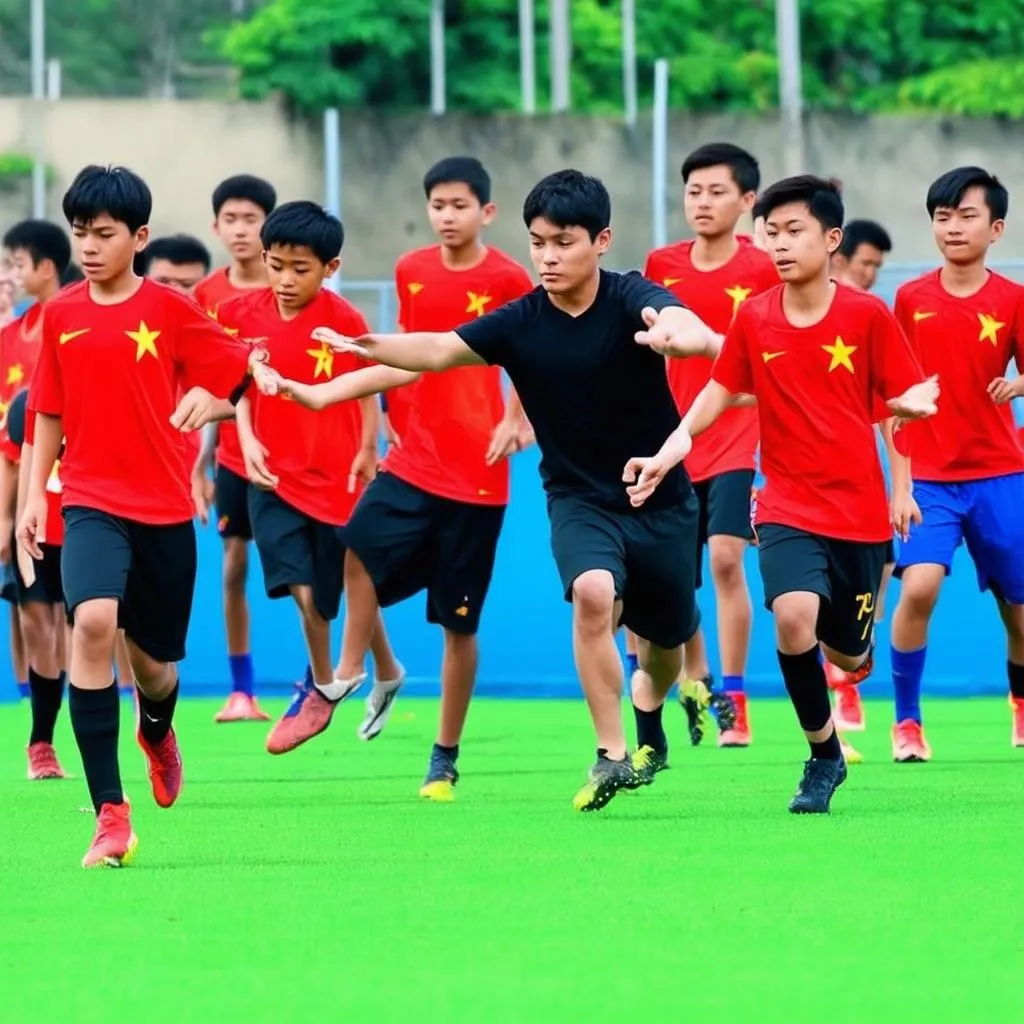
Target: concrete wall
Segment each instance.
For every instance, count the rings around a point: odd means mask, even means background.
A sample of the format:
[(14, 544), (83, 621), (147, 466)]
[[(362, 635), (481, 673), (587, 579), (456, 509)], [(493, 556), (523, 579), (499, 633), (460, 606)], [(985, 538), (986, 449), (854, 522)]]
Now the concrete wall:
[[(639, 265), (651, 243), (650, 126), (645, 123), (633, 135), (616, 121), (592, 118), (446, 117), (349, 113), (343, 116), (344, 214), (348, 237), (345, 272), (353, 278), (387, 278), (398, 252), (428, 240), (419, 181), (434, 160), (455, 153), (472, 153), (484, 159), (496, 182), (496, 199), (504, 212), (492, 232), (493, 242), (525, 260), (527, 247), (518, 215), (525, 194), (541, 175), (568, 165), (601, 175), (613, 194), (616, 237), (613, 265)], [(207, 237), (210, 223), (209, 194), (220, 179), (242, 170), (260, 174), (275, 182), (283, 199), (323, 197), (322, 148), (317, 128), (290, 122), (275, 105), (143, 100), (70, 100), (46, 107), (39, 121), (29, 100), (0, 99), (0, 151), (30, 152), (34, 130), (40, 130), (56, 177), (50, 196), (51, 215), (58, 214), (61, 192), (78, 168), (88, 162), (123, 162), (145, 175), (157, 200), (152, 224), (157, 232), (184, 230)], [(978, 163), (1000, 174), (1015, 196), (1024, 193), (1024, 127), (1016, 123), (943, 119), (833, 117), (814, 115), (808, 121), (808, 169), (842, 179), (850, 216), (870, 216), (884, 221), (896, 238), (895, 260), (929, 260), (934, 253), (922, 205), (926, 185), (940, 172), (958, 164)], [(779, 132), (774, 121), (729, 117), (692, 117), (673, 115), (670, 131), (671, 235), (684, 234), (678, 207), (678, 166), (688, 150), (703, 142), (726, 138), (750, 148), (761, 160), (766, 181), (783, 172)], [(0, 224), (25, 213), (27, 191), (0, 198)], [(1011, 228), (1000, 247), (1000, 258), (1024, 258), (1024, 232)]]

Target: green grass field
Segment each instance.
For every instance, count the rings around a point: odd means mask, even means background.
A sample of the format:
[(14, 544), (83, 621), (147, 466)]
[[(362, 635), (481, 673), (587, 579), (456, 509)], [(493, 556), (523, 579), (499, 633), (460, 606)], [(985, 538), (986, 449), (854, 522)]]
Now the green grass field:
[[(1010, 749), (1008, 711), (1004, 700), (932, 701), (927, 705), (935, 763), (896, 767), (888, 760), (889, 707), (869, 703), (864, 765), (855, 767), (829, 818), (794, 818), (786, 813), (804, 754), (786, 703), (770, 701), (754, 705), (755, 745), (747, 751), (688, 746), (679, 709), (669, 708), (674, 766), (647, 791), (619, 796), (600, 815), (575, 815), (570, 803), (593, 753), (582, 703), (482, 700), (472, 710), (457, 803), (433, 806), (416, 798), (433, 734), (436, 704), (409, 699), (398, 705), (388, 732), (369, 745), (354, 738), (361, 707), (343, 707), (327, 735), (284, 758), (265, 754), (263, 726), (213, 726), (214, 703), (193, 700), (180, 706), (178, 726), (186, 767), (186, 787), (176, 808), (161, 812), (152, 802), (125, 705), (121, 754), (141, 847), (134, 867), (85, 873), (78, 865), (93, 829), (84, 781), (27, 784), (23, 775), (27, 705), (0, 706), (0, 1019), (6, 1022), (297, 1021), (591, 1022), (618, 1019), (713, 1022), (975, 1022), (1017, 1024), (1024, 1019), (1021, 849), (1024, 838), (1024, 752)], [(81, 770), (64, 715), (57, 744), (67, 769)]]

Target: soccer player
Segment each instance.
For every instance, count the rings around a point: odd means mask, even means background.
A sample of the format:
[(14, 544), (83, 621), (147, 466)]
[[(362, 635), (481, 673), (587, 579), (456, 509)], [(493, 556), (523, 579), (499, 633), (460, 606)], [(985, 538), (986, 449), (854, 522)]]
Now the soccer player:
[[(218, 529), (223, 542), (223, 597), (228, 660), (233, 689), (224, 706), (215, 716), (216, 722), (269, 721), (269, 717), (259, 706), (254, 697), (254, 669), (251, 651), (250, 618), (246, 588), (252, 532), (248, 509), (249, 486), (234, 421), (212, 424), (205, 433), (203, 447), (193, 473), (192, 490), (201, 521), (205, 521), (211, 498), (215, 496)], [(248, 174), (227, 178), (213, 191), (214, 232), (232, 257), (229, 266), (214, 270), (196, 286), (195, 300), (215, 318), (224, 301), (266, 289), (269, 280), (264, 262), (260, 232), (278, 197), (271, 183)], [(213, 494), (209, 484), (211, 472), (214, 480)]]
[[(753, 537), (749, 511), (758, 443), (757, 410), (748, 407), (731, 409), (696, 442), (685, 463), (700, 505), (696, 585), (701, 586), (703, 548), (707, 544), (716, 600), (724, 696), (713, 693), (702, 630), (687, 644), (680, 698), (688, 717), (691, 742), (700, 743), (705, 727), (705, 710), (711, 701), (720, 725), (719, 746), (737, 747), (750, 745), (750, 731), (744, 683), (753, 612), (743, 566), (744, 554)], [(729, 143), (710, 143), (692, 152), (682, 164), (685, 217), (696, 238), (656, 250), (648, 256), (644, 276), (672, 291), (712, 329), (723, 336), (744, 301), (778, 284), (779, 277), (769, 256), (751, 244), (737, 239), (737, 223), (751, 211), (760, 182), (759, 164), (747, 151)], [(685, 413), (710, 378), (711, 359), (668, 359), (669, 380), (680, 414)]]
[[(340, 403), (319, 416), (295, 402), (255, 394), (238, 405), (238, 429), (248, 477), (255, 486), (249, 490), (249, 513), (269, 598), (293, 597), (300, 613), (312, 676), (267, 738), (268, 751), (280, 754), (294, 748), (294, 722), (315, 691), (332, 701), (346, 691), (347, 684), (335, 679), (330, 650), (330, 623), (338, 616), (343, 585), (344, 547), (340, 528), (347, 523), (360, 492), (376, 471), (380, 415), (376, 396)], [(315, 203), (303, 201), (281, 205), (266, 221), (261, 232), (271, 286), (222, 306), (221, 320), (243, 338), (260, 344), (279, 373), (305, 384), (331, 381), (359, 367), (357, 359), (333, 352), (326, 343), (311, 341), (311, 333), (322, 325), (342, 333), (366, 333), (366, 321), (350, 303), (322, 287), (339, 266), (344, 233), (341, 222)], [(379, 614), (374, 624), (374, 656), (378, 679), (390, 686), (401, 680), (401, 668), (393, 658)]]
[(928, 761), (932, 754), (923, 732), (920, 699), (930, 618), (957, 548), (964, 542), (975, 567), (979, 589), (992, 592), (1008, 638), (1007, 672), (1011, 699), (1013, 746), (1024, 745), (1024, 452), (1009, 402), (1024, 395), (1024, 377), (1008, 378), (1009, 362), (1024, 368), (1024, 288), (987, 268), (988, 249), (1003, 236), (1009, 193), (999, 180), (979, 167), (959, 167), (942, 175), (930, 186), (925, 203), (944, 264), (899, 288), (895, 313), (916, 346), (926, 372), (940, 375), (944, 400), (935, 418), (906, 428), (905, 449), (910, 461), (894, 468), (894, 486), (904, 528), (910, 523), (909, 538), (900, 546), (896, 574), (902, 584), (890, 631), (896, 714), (892, 735), (893, 759), (901, 763)]
[(934, 380), (926, 381), (901, 327), (879, 299), (829, 280), (829, 258), (842, 240), (843, 203), (834, 184), (811, 176), (799, 176), (774, 183), (761, 197), (769, 249), (783, 284), (743, 304), (733, 321), (707, 386), (654, 458), (634, 460), (626, 476), (640, 475), (629, 491), (633, 502), (642, 506), (691, 449), (692, 438), (707, 429), (726, 409), (734, 394), (749, 392), (757, 398), (765, 483), (757, 498), (758, 550), (767, 606), (774, 616), (779, 662), (785, 684), (811, 752), (790, 809), (794, 813), (827, 813), (835, 790), (845, 781), (847, 771), (833, 723), (819, 642), (829, 660), (852, 672), (869, 660), (874, 606), (891, 531), (889, 506), (872, 426), (883, 401), (889, 413), (908, 419), (934, 413), (938, 387)]
[[(419, 372), (488, 364), (504, 367), (520, 398), (542, 454), (541, 475), (547, 492), (553, 550), (566, 598), (573, 606), (573, 651), (597, 737), (598, 757), (573, 805), (581, 812), (602, 809), (621, 790), (651, 782), (656, 770), (667, 766), (667, 743), (660, 718), (665, 697), (682, 668), (682, 644), (694, 635), (700, 620), (694, 593), (697, 507), (685, 470), (676, 467), (650, 509), (636, 511), (630, 508), (621, 479), (627, 456), (651, 444), (678, 419), (662, 356), (668, 352), (705, 354), (718, 338), (669, 292), (634, 273), (623, 275), (601, 270), (600, 261), (611, 245), (610, 197), (600, 180), (566, 169), (542, 179), (525, 200), (523, 216), (529, 234), (531, 258), (542, 287), (454, 330), (368, 336), (348, 341), (324, 331), (317, 336), (386, 365)], [(623, 670), (614, 638), (620, 621), (639, 635), (639, 669), (631, 680), (640, 750), (628, 757), (621, 713)]]
[(63, 594), (61, 582), (61, 532), (59, 482), (52, 476), (47, 487), (51, 515), (49, 534), (42, 545), (43, 559), (35, 569), (34, 579), (25, 580), (13, 551), (13, 525), (24, 430), (24, 399), (37, 365), (41, 345), (43, 308), (59, 292), (61, 277), (70, 263), (71, 249), (66, 232), (48, 221), (28, 220), (14, 225), (4, 236), (3, 245), (11, 257), (25, 294), (34, 301), (22, 316), (0, 330), (0, 380), (19, 391), (7, 411), (8, 425), (16, 404), (22, 438), (13, 438), (7, 428), (0, 432), (0, 453), (5, 481), (13, 477), (14, 487), (10, 505), (4, 511), (11, 525), (3, 536), (12, 538), (12, 558), (22, 634), (26, 650), (32, 721), (27, 749), (29, 780), (65, 777), (53, 747), (53, 733), (64, 695), (64, 665), (61, 658), (63, 625)]
[(185, 234), (178, 234), (153, 239), (137, 257), (136, 268), (137, 273), (189, 295), (194, 295), (199, 285), (209, 272), (211, 263), (210, 252), (200, 240)]
[[(94, 839), (82, 862), (85, 867), (126, 864), (137, 846), (118, 764), (119, 701), (111, 670), (118, 624), (124, 627), (138, 698), (138, 742), (146, 757), (154, 798), (161, 807), (171, 807), (181, 791), (182, 764), (172, 720), (179, 689), (176, 663), (183, 659), (196, 573), (196, 549), (191, 502), (178, 426), (202, 424), (203, 417), (193, 418), (197, 400), (211, 410), (213, 396), (229, 396), (247, 375), (248, 351), (180, 293), (133, 275), (133, 255), (146, 244), (152, 201), (146, 182), (125, 168), (88, 166), (76, 176), (62, 202), (86, 281), (62, 291), (46, 305), (39, 363), (31, 385), (29, 407), (35, 412), (34, 447), (27, 500), (18, 528), (18, 541), (39, 562), (48, 527), (47, 481), (65, 435), (68, 443), (61, 465), (65, 533), (62, 556), (63, 586), (72, 629), (69, 677), (69, 710), (97, 820)], [(183, 383), (187, 400), (175, 407)]]
[[(516, 447), (522, 416), (517, 401), (504, 402), (499, 368), (476, 366), (423, 375), (377, 366), (310, 387), (282, 381), (284, 393), (314, 408), (396, 387), (406, 387), (407, 418), (400, 445), (392, 448), (346, 526), (346, 611), (339, 679), (359, 677), (380, 609), (426, 590), (426, 618), (444, 629), (440, 725), (420, 795), (438, 801), (452, 801), (458, 777), (457, 757), (479, 662), (476, 633), (489, 585), (509, 491), (509, 468), (503, 454)], [(502, 252), (485, 245), (480, 235), (495, 214), (490, 177), (478, 159), (452, 156), (431, 167), (424, 178), (428, 218), (441, 243), (405, 254), (395, 267), (402, 329), (408, 333), (453, 330), (534, 289), (526, 270)], [(368, 741), (383, 731), (401, 682), (400, 675), (393, 683), (377, 682), (369, 695), (359, 737)], [(336, 707), (315, 690), (289, 725), (296, 743), (319, 732)]]

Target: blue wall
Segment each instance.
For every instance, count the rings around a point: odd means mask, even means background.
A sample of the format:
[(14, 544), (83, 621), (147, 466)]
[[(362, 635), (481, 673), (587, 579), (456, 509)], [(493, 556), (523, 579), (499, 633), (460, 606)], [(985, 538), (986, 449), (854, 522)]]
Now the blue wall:
[[(560, 586), (549, 551), (545, 508), (537, 473), (536, 450), (515, 457), (513, 472), (514, 498), (506, 520), (492, 589), (484, 615), (481, 637), (481, 692), (573, 696), (578, 693), (571, 656), (569, 607), (561, 599)], [(978, 594), (972, 565), (961, 551), (937, 611), (929, 652), (927, 686), (934, 692), (958, 693), (1005, 692), (1005, 641), (991, 596)], [(228, 683), (220, 605), (220, 542), (212, 526), (200, 532), (200, 574), (183, 678), (187, 691), (198, 695), (223, 693)], [(297, 618), (289, 601), (268, 602), (262, 594), (258, 562), (251, 580), (254, 650), (257, 672), (266, 689), (281, 691), (301, 674), (305, 661)], [(424, 623), (424, 600), (418, 597), (385, 613), (395, 648), (412, 676), (410, 690), (435, 693), (441, 648), (440, 632)], [(749, 551), (748, 566), (756, 611), (749, 675), (752, 693), (781, 694), (770, 618), (760, 605), (763, 598), (754, 550)], [(881, 631), (878, 675), (866, 692), (888, 693), (888, 629)], [(0, 700), (14, 695), (5, 631), (0, 640)], [(709, 587), (701, 594), (713, 663), (717, 664), (714, 611)], [(888, 605), (894, 607), (896, 583)]]

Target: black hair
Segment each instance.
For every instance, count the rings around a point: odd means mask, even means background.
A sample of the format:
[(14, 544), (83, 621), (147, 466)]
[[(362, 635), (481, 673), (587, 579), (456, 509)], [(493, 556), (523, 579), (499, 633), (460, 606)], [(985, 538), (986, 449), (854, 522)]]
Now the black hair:
[(477, 158), (466, 156), (454, 156), (445, 158), (433, 165), (424, 176), (423, 185), (428, 200), (433, 189), (439, 185), (453, 183), (464, 183), (483, 206), (491, 202), (491, 178), (481, 162)]
[(523, 215), (525, 225), (529, 228), (535, 218), (542, 218), (561, 228), (576, 226), (586, 229), (591, 239), (595, 240), (599, 233), (609, 227), (611, 216), (611, 203), (608, 191), (600, 180), (574, 169), (567, 169), (545, 176), (531, 191), (524, 202)]
[(62, 288), (75, 283), (85, 280), (84, 272), (75, 263), (70, 263), (60, 277), (60, 285)]
[(756, 204), (757, 216), (767, 217), (777, 208), (792, 203), (801, 203), (807, 206), (812, 216), (826, 230), (843, 227), (844, 207), (838, 184), (834, 181), (810, 175), (800, 175), (783, 179), (769, 186), (761, 195)]
[(163, 259), (177, 266), (189, 264), (202, 264), (204, 272), (208, 272), (211, 264), (211, 254), (203, 243), (194, 237), (186, 234), (176, 234), (153, 239), (137, 257), (135, 272), (143, 276), (148, 272), (154, 260)]
[(295, 201), (286, 203), (274, 210), (262, 226), (260, 237), (265, 250), (278, 246), (292, 247), (303, 246), (311, 249), (321, 263), (326, 264), (338, 257), (344, 243), (344, 231), (341, 221), (313, 201)]
[(70, 225), (88, 225), (100, 215), (107, 214), (115, 221), (125, 224), (132, 235), (148, 223), (152, 212), (152, 196), (149, 188), (142, 178), (127, 168), (116, 166), (89, 165), (80, 171), (63, 197), (62, 206), (64, 216)]
[(864, 219), (856, 219), (847, 223), (844, 229), (844, 235), (839, 247), (838, 252), (847, 258), (852, 258), (860, 245), (866, 244), (884, 253), (892, 251), (892, 243), (890, 235), (880, 224), (872, 220)]
[(974, 187), (979, 187), (984, 191), (986, 204), (989, 210), (991, 221), (1004, 220), (1008, 214), (1009, 192), (998, 178), (979, 167), (969, 166), (954, 169), (945, 173), (933, 182), (928, 191), (926, 199), (926, 209), (932, 219), (939, 208), (954, 209), (959, 206), (968, 190)]
[(241, 174), (226, 179), (217, 186), (212, 195), (212, 204), (214, 215), (218, 216), (223, 206), (230, 200), (247, 200), (260, 207), (267, 216), (275, 209), (277, 201), (276, 191), (270, 183), (256, 176), (245, 174)]
[(689, 154), (682, 164), (681, 173), (684, 184), (693, 172), (711, 167), (724, 166), (729, 168), (732, 176), (741, 193), (756, 192), (760, 186), (760, 170), (758, 162), (749, 152), (731, 143), (717, 142), (703, 145)]
[(20, 250), (28, 253), (35, 267), (43, 260), (49, 260), (54, 264), (58, 277), (65, 271), (70, 262), (71, 256), (70, 242), (65, 231), (55, 224), (42, 220), (26, 220), (15, 224), (3, 235), (3, 246), (11, 251)]

